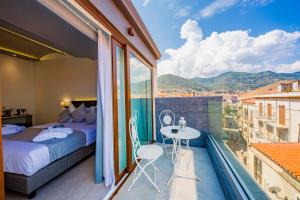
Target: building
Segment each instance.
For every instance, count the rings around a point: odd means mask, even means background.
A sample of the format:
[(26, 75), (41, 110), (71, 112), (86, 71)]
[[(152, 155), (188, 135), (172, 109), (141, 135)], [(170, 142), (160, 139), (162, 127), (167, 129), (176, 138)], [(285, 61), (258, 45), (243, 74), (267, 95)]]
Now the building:
[[(249, 133), (251, 142), (298, 142), (299, 128), (299, 117), (298, 108), (300, 93), (297, 92), (297, 85), (298, 81), (283, 81), (267, 86), (258, 89), (241, 95), (241, 101), (240, 103), (243, 110), (243, 118), (242, 119), (245, 124), (252, 123), (253, 127)], [(295, 87), (291, 89), (292, 85)]]
[(269, 195), (273, 199), (294, 199), (296, 200), (300, 198), (300, 190), (299, 167), (300, 145), (299, 143), (271, 144), (256, 143), (251, 145), (249, 152), (248, 162), (250, 167), (249, 171), (254, 178)]
[(300, 92), (290, 92), (288, 93), (278, 93), (267, 95), (259, 95), (255, 97), (256, 102), (256, 106), (258, 109), (256, 117), (257, 119), (258, 134), (262, 136), (271, 142), (276, 142), (280, 143), (285, 142), (299, 142), (299, 134), (300, 112), (299, 110), (300, 106)]
[(241, 133), (247, 142), (247, 153), (246, 155), (248, 172), (252, 175), (260, 186), (274, 199), (300, 199), (300, 187), (298, 172), (297, 170), (300, 166), (298, 161), (300, 147), (299, 143), (300, 105), (300, 94), (298, 90), (299, 81), (285, 81), (270, 85), (252, 92), (240, 95), (242, 98), (240, 103), (241, 107), (242, 117), (241, 121), (243, 130)]

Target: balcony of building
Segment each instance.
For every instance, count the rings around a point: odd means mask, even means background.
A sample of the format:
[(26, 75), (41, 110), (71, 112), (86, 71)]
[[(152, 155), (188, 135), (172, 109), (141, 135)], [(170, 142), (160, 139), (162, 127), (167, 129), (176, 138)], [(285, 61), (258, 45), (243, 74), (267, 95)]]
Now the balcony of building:
[[(191, 150), (188, 150), (184, 142), (178, 152), (178, 158), (175, 166), (172, 161), (172, 158), (168, 158), (165, 152), (155, 163), (159, 171), (156, 179), (156, 183), (160, 191), (159, 193), (149, 181), (147, 177), (142, 174), (129, 192), (128, 190), (134, 178), (134, 172), (130, 174), (119, 189), (114, 195), (113, 199), (141, 199), (145, 200), (150, 199), (269, 199), (272, 194), (265, 192), (247, 171), (248, 166), (247, 155), (247, 144), (243, 138), (239, 136), (237, 131), (237, 137), (231, 137), (229, 131), (223, 131), (222, 116), (222, 97), (188, 97), (183, 98), (156, 98), (156, 144), (161, 145), (162, 140), (161, 138), (160, 125), (158, 117), (161, 111), (166, 110), (172, 110), (176, 115), (176, 124), (180, 117), (185, 117), (187, 123), (186, 126), (191, 127), (201, 132), (201, 136), (190, 141)], [(146, 171), (150, 176), (154, 178), (154, 170), (150, 167)], [(174, 166), (176, 176), (168, 183), (173, 174)], [(197, 176), (200, 180), (194, 179)], [(240, 160), (243, 160), (241, 164)]]

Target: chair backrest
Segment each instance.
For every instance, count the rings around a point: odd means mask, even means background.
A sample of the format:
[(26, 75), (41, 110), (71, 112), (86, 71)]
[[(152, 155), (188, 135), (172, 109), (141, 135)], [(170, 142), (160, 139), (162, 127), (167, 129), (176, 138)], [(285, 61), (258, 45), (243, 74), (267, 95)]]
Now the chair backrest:
[(140, 142), (138, 136), (137, 125), (135, 120), (132, 116), (129, 121), (129, 127), (130, 137), (132, 144), (133, 151), (134, 153), (134, 157), (137, 157), (137, 150), (138, 150), (140, 146)]
[(159, 119), (161, 126), (161, 127), (170, 126), (174, 126), (175, 124), (175, 114), (170, 110), (164, 110), (160, 113), (159, 118)]

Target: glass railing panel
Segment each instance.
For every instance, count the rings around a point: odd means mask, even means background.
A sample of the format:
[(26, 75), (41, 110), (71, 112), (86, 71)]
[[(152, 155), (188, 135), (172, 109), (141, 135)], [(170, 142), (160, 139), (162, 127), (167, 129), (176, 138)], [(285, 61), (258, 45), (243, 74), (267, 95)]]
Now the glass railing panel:
[[(300, 198), (300, 185), (299, 178), (287, 170), (294, 167), (296, 161), (293, 162), (295, 154), (287, 152), (285, 147), (289, 148), (289, 144), (296, 145), (300, 142), (300, 125), (297, 121), (300, 116), (300, 111), (295, 103), (285, 107), (279, 111), (280, 102), (274, 103), (274, 107), (269, 106), (269, 114), (267, 111), (267, 106), (263, 108), (262, 112), (258, 112), (258, 104), (245, 105), (241, 103), (231, 104), (213, 101), (208, 103), (209, 132), (216, 142), (230, 164), (232, 169), (243, 186), (250, 193), (255, 197), (263, 195), (268, 198), (275, 199), (295, 199)], [(277, 146), (284, 144), (288, 146), (282, 146), (282, 150), (277, 151)], [(263, 149), (257, 147), (263, 143)], [(285, 152), (288, 154), (277, 157)], [(283, 165), (277, 164), (282, 160)], [(250, 118), (250, 112), (252, 113)]]

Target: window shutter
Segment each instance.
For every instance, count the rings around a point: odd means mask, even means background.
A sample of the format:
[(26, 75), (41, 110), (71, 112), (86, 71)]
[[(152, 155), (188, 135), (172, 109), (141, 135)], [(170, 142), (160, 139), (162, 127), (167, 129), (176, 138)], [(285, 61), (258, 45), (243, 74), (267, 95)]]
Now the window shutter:
[(268, 104), (267, 109), (268, 109), (267, 112), (268, 118), (271, 118), (272, 116), (272, 105), (270, 104)]
[(285, 125), (285, 106), (283, 105), (279, 105), (279, 124), (281, 125)]
[(259, 113), (262, 113), (263, 111), (263, 107), (262, 103), (259, 103)]

